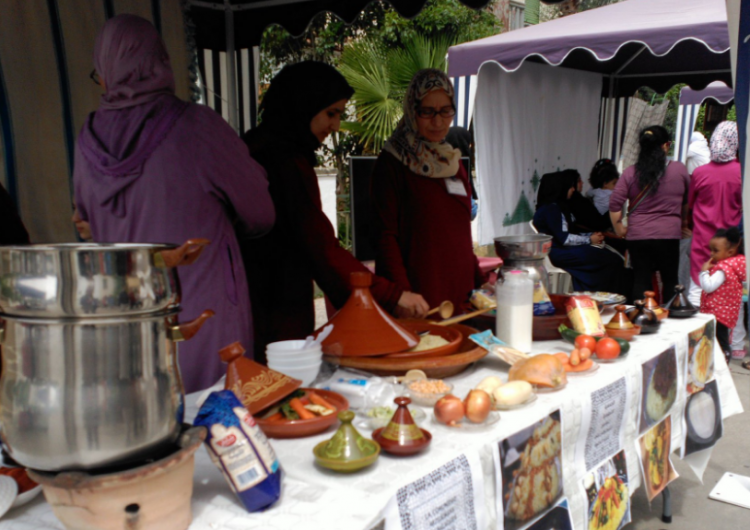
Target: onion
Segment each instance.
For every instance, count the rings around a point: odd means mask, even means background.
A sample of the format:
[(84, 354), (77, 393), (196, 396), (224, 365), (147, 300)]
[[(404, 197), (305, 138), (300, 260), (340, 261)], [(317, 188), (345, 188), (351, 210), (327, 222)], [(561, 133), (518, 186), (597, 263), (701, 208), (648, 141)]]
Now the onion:
[(464, 404), (459, 398), (451, 394), (447, 394), (436, 402), (434, 409), (434, 413), (437, 420), (441, 423), (448, 425), (453, 425), (464, 417)]
[(491, 406), (491, 399), (488, 393), (482, 390), (473, 389), (468, 393), (464, 401), (465, 413), (467, 418), (474, 423), (480, 423), (484, 421), (489, 414)]

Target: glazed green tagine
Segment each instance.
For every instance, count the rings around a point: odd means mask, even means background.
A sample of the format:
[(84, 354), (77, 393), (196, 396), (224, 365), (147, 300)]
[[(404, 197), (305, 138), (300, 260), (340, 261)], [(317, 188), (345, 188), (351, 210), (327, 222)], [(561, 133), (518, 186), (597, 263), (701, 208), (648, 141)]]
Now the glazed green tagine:
[(355, 414), (348, 410), (338, 414), (341, 425), (331, 439), (317, 444), (313, 450), (317, 463), (321, 466), (339, 472), (354, 472), (371, 465), (376, 461), (380, 453), (380, 445), (376, 442), (361, 435), (352, 424)]

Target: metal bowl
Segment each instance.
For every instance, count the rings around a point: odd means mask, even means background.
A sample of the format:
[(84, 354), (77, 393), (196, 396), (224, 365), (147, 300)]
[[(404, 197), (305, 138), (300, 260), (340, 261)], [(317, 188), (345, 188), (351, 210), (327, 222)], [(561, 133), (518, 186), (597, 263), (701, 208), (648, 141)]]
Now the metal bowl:
[(10, 246), (0, 247), (0, 313), (17, 317), (38, 318), (122, 317), (153, 313), (178, 306), (180, 299), (180, 288), (175, 266), (192, 263), (201, 252), (208, 240), (190, 240), (181, 246), (157, 244), (61, 244)]
[(494, 244), (497, 255), (505, 261), (534, 260), (542, 260), (549, 252), (552, 245), (552, 236), (544, 234), (529, 234), (517, 236), (506, 236), (494, 238)]

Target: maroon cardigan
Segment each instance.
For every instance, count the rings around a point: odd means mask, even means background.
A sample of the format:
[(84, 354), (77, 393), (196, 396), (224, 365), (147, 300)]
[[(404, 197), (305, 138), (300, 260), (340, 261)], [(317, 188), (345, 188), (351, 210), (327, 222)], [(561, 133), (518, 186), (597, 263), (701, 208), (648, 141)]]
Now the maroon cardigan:
[(464, 185), (465, 195), (450, 194), (445, 183), (449, 179), (424, 177), (414, 173), (392, 155), (384, 151), (380, 154), (371, 179), (371, 189), (377, 246), (376, 273), (395, 282), (403, 289), (422, 294), (432, 308), (446, 300), (452, 301), (458, 314), (472, 291), (486, 280), (479, 267), (478, 260), (473, 251), (470, 222), (471, 206), (470, 200), (471, 194), (467, 173), (461, 164), (456, 177)]
[[(315, 323), (313, 292), (314, 280), (337, 309), (343, 306), (350, 294), (349, 279), (351, 272), (368, 270), (348, 251), (341, 247), (331, 224), (322, 209), (318, 180), (308, 156), (293, 144), (266, 131), (252, 129), (244, 138), (254, 159), (267, 170), (269, 189), (276, 211), (276, 224), (270, 232), (257, 239), (240, 240), (248, 280), (255, 333), (255, 359), (264, 362), (266, 344), (280, 340), (303, 339), (313, 332)], [(371, 290), (377, 302), (388, 311), (393, 311), (404, 289), (391, 282), (374, 276)]]

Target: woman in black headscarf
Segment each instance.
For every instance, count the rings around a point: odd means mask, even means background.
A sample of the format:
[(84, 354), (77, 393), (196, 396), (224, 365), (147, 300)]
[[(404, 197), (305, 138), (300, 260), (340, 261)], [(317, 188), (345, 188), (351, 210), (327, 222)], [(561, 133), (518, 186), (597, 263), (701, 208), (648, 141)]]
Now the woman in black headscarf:
[[(264, 361), (266, 344), (280, 340), (303, 339), (314, 331), (313, 279), (335, 307), (340, 308), (348, 299), (350, 292), (349, 282), (350, 272), (368, 270), (339, 244), (332, 226), (322, 209), (318, 180), (314, 170), (316, 163), (315, 152), (330, 133), (339, 129), (341, 115), (353, 91), (344, 78), (332, 67), (323, 63), (308, 61), (284, 67), (274, 78), (261, 103), (261, 125), (248, 131), (243, 137), (252, 155), (267, 171), (270, 191), (276, 211), (276, 226), (266, 235), (257, 239), (241, 241), (248, 278), (255, 330), (255, 354), (257, 360)], [(420, 295), (406, 291), (389, 281), (375, 275), (371, 290), (377, 301), (387, 310), (402, 316), (423, 316), (428, 309), (427, 303)]]
[(623, 261), (618, 255), (606, 249), (593, 246), (601, 244), (605, 238), (601, 232), (589, 233), (575, 233), (574, 224), (575, 219), (571, 213), (570, 200), (576, 190), (576, 181), (565, 171), (543, 175), (537, 197), (537, 208), (533, 221), (534, 225), (539, 232), (553, 236), (549, 257), (553, 265), (563, 269), (570, 274), (576, 291), (603, 291), (621, 293)]

